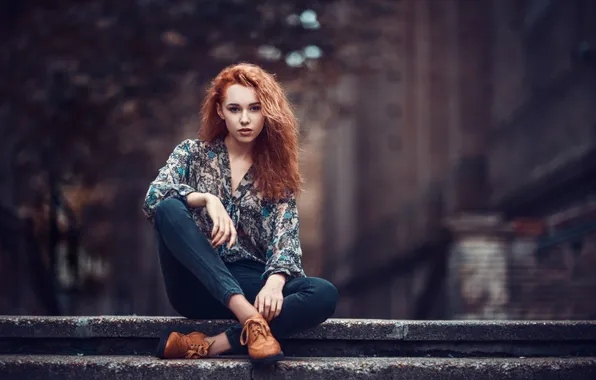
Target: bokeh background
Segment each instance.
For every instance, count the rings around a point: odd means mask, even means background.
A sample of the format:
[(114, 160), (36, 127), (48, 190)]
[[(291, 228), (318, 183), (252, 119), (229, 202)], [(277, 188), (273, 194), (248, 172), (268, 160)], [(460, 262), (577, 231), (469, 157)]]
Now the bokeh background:
[(195, 136), (199, 126), (198, 109), (209, 81), (225, 66), (242, 61), (257, 63), (276, 75), (287, 90), (301, 123), (301, 163), (305, 181), (299, 207), (306, 274), (328, 278), (342, 294), (337, 317), (428, 319), (596, 319), (596, 1), (590, 0), (129, 0), (5, 0), (1, 2), (0, 53), (0, 314), (98, 315), (103, 314), (176, 315), (165, 297), (152, 228), (142, 217), (141, 206), (147, 187), (178, 141)]

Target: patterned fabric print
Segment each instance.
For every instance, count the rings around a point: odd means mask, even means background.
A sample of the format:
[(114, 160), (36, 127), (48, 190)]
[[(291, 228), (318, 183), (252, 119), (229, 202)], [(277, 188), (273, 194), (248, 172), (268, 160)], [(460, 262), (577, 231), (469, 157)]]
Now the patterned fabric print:
[[(152, 224), (156, 208), (162, 200), (173, 197), (185, 202), (185, 197), (190, 193), (196, 191), (216, 195), (221, 201), (233, 221), (238, 235), (237, 242), (230, 250), (225, 243), (216, 250), (224, 262), (232, 262), (247, 259), (265, 263), (266, 267), (263, 278), (275, 273), (284, 273), (291, 277), (305, 277), (301, 262), (302, 253), (299, 238), (299, 221), (296, 200), (293, 194), (286, 199), (276, 202), (263, 199), (253, 188), (252, 168), (251, 167), (232, 195), (231, 172), (228, 151), (222, 138), (209, 142), (198, 140), (185, 140), (176, 147), (148, 189), (143, 207), (144, 214)], [(194, 208), (191, 212), (196, 223), (205, 236), (210, 237), (213, 224), (204, 208)]]

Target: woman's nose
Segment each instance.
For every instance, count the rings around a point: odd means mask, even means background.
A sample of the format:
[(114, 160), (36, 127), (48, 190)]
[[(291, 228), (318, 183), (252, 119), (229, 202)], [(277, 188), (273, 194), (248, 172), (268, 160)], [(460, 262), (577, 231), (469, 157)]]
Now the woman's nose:
[(249, 123), (250, 121), (249, 117), (248, 119), (248, 115), (247, 111), (243, 111), (241, 115), (240, 123), (243, 125), (245, 125)]

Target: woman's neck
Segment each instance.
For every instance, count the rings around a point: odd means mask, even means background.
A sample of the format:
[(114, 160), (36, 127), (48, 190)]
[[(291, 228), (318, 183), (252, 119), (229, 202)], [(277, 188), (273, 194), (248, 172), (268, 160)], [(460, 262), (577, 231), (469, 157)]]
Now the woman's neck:
[(254, 145), (254, 141), (248, 144), (241, 143), (228, 134), (225, 138), (224, 141), (225, 144), (231, 159), (239, 159), (244, 160), (248, 159), (252, 160), (252, 153)]

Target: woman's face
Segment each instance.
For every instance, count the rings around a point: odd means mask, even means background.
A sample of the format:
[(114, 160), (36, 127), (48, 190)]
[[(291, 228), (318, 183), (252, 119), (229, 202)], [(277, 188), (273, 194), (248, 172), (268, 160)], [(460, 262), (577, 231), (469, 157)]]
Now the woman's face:
[(218, 114), (225, 121), (227, 129), (230, 135), (239, 142), (245, 144), (253, 142), (263, 129), (265, 118), (262, 113), (260, 103), (253, 88), (247, 87), (237, 84), (233, 84), (227, 88), (224, 99), (223, 104), (218, 105)]

